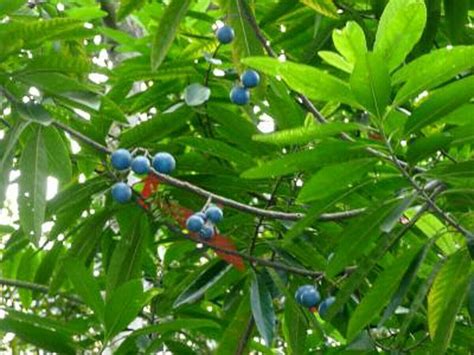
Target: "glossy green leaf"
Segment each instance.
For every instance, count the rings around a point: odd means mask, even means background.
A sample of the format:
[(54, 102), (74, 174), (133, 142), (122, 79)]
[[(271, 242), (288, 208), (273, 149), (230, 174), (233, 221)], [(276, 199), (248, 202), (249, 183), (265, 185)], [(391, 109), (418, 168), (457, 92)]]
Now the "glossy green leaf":
[(118, 287), (109, 298), (105, 306), (105, 314), (104, 323), (106, 331), (106, 338), (110, 339), (124, 328), (135, 319), (142, 308), (149, 300), (149, 297), (155, 294), (155, 291), (144, 293), (141, 279), (133, 279), (135, 280), (130, 280)]
[(421, 104), (418, 108), (414, 110), (405, 127), (405, 131), (407, 134), (421, 129), (426, 126), (435, 122), (456, 109), (463, 104), (468, 102), (472, 97), (472, 93), (474, 90), (474, 76), (470, 76), (463, 79), (459, 80), (447, 85), (431, 94), (426, 101)]
[(57, 129), (53, 127), (44, 128), (44, 143), (48, 157), (48, 169), (51, 175), (55, 176), (63, 185), (68, 184), (72, 178), (72, 166), (67, 145), (68, 144), (59, 133)]
[(474, 55), (474, 46), (457, 46), (452, 48), (444, 48), (433, 51), (414, 60), (394, 73), (392, 79), (392, 84), (396, 85), (404, 83), (403, 87), (397, 92), (394, 103), (398, 105), (426, 90), (433, 88), (452, 78), (458, 74), (472, 67), (472, 58)]
[(348, 266), (351, 261), (355, 260), (370, 248), (371, 244), (381, 233), (380, 226), (397, 205), (393, 202), (381, 208), (376, 209), (365, 215), (353, 221), (345, 228), (334, 251), (334, 255), (330, 260), (326, 272), (329, 276), (333, 276), (342, 271), (344, 267)]
[(329, 101), (336, 101), (353, 105), (355, 101), (348, 85), (343, 81), (323, 71), (307, 65), (299, 64), (287, 61), (283, 62), (276, 59), (265, 57), (252, 57), (243, 59), (244, 63), (251, 67), (273, 76), (281, 76), (283, 80), (287, 83), (290, 88), (305, 95), (314, 100)]
[(191, 1), (189, 0), (172, 0), (162, 15), (159, 25), (154, 36), (151, 53), (151, 66), (153, 70), (156, 70), (164, 60), (177, 34), (180, 23), (185, 16)]
[(334, 52), (328, 51), (319, 51), (318, 54), (323, 60), (334, 67), (339, 69), (347, 73), (351, 73), (353, 69), (353, 64), (347, 62), (345, 58), (338, 54)]
[(99, 283), (94, 278), (89, 270), (78, 260), (73, 258), (69, 258), (64, 261), (64, 267), (69, 278), (74, 287), (74, 289), (84, 302), (93, 310), (96, 317), (102, 322), (104, 322), (104, 302), (100, 293)]
[[(349, 63), (351, 68), (354, 66), (357, 61), (363, 59), (367, 52), (367, 45), (365, 35), (362, 28), (355, 21), (348, 21), (344, 28), (340, 30), (338, 29), (333, 31), (332, 36), (335, 48), (345, 59)], [(352, 73), (352, 69), (348, 71)]]
[(75, 354), (76, 352), (71, 339), (61, 332), (55, 331), (39, 326), (34, 323), (16, 320), (7, 316), (4, 318), (0, 319), (0, 329), (4, 332), (10, 332), (14, 334), (24, 341), (39, 348), (47, 351), (65, 354)]
[(383, 117), (386, 108), (389, 102), (390, 96), (390, 77), (386, 65), (377, 54), (372, 53), (368, 53), (364, 56), (359, 58), (359, 59), (355, 65), (350, 81), (352, 90), (359, 103), (371, 113), (379, 119)]
[(263, 339), (264, 339), (267, 346), (271, 345), (274, 336), (275, 320), (275, 313), (273, 307), (272, 298), (267, 286), (267, 282), (264, 278), (263, 274), (260, 275), (254, 274), (252, 280), (250, 291), (250, 296), (252, 313), (258, 330)]
[(469, 255), (466, 250), (462, 250), (450, 256), (446, 263), (442, 267), (435, 279), (428, 295), (428, 319), (429, 331), (433, 344), (433, 350), (437, 353), (444, 353), (449, 344), (455, 325), (457, 313), (467, 292), (469, 281), (469, 269), (471, 265), (471, 261)]
[[(308, 179), (303, 186), (298, 196), (298, 200), (301, 202), (308, 202), (328, 197), (334, 193), (340, 191), (350, 188), (350, 185), (363, 177), (367, 172), (371, 170), (374, 165), (374, 161), (371, 159), (361, 159), (357, 160), (353, 160), (335, 165), (327, 166), (322, 168)], [(335, 176), (337, 176), (337, 180), (333, 180)]]
[(43, 135), (43, 128), (39, 126), (32, 130), (27, 143), (23, 151), (20, 162), (20, 168), (21, 172), (20, 181), (19, 211), (20, 215), (20, 223), (24, 232), (34, 241), (38, 241), (42, 232), (42, 225), (45, 219), (46, 203), (46, 194), (48, 170), (47, 152), (45, 147)]
[(423, 0), (390, 0), (385, 9), (380, 20), (376, 36), (374, 47), (374, 52), (380, 56), (382, 60), (386, 65), (390, 72), (397, 68), (411, 51), (421, 37), (426, 21), (426, 8)]
[(25, 104), (21, 103), (17, 103), (15, 106), (16, 111), (20, 117), (28, 121), (36, 122), (46, 126), (50, 125), (52, 121), (52, 118), (48, 111), (40, 104), (31, 103)]
[(333, 1), (334, 0), (300, 0), (300, 2), (312, 9), (323, 15), (334, 18), (338, 17), (337, 16), (337, 9)]
[(196, 272), (196, 276), (194, 281), (186, 287), (183, 291), (173, 303), (173, 307), (177, 308), (183, 305), (195, 302), (203, 296), (207, 290), (215, 284), (230, 270), (230, 266), (221, 261), (216, 263), (211, 264), (210, 266)]
[(134, 207), (126, 210), (122, 210), (118, 218), (121, 234), (121, 238), (112, 255), (109, 267), (107, 271), (107, 297), (110, 297), (114, 289), (126, 282), (141, 276), (141, 267), (146, 244), (150, 236), (150, 227), (147, 215), (138, 207)]
[(418, 252), (420, 248), (414, 248), (410, 250), (404, 250), (403, 254), (399, 257), (393, 260), (392, 264), (390, 265), (377, 277), (370, 290), (361, 301), (353, 313), (349, 322), (347, 334), (349, 341), (353, 340), (358, 333), (368, 324), (372, 321), (389, 301), (391, 296), (395, 292), (398, 285), (413, 259)]

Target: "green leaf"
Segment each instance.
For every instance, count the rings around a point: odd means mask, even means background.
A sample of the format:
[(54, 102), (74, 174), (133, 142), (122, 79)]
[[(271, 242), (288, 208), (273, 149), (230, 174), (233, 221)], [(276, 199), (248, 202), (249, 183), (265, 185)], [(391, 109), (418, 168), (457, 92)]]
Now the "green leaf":
[(36, 122), (46, 126), (50, 125), (52, 121), (52, 118), (49, 113), (42, 105), (33, 103), (29, 103), (25, 104), (21, 103), (16, 103), (14, 106), (16, 111), (20, 117), (28, 121)]
[(210, 319), (196, 318), (179, 318), (161, 322), (163, 323), (146, 326), (134, 331), (131, 335), (128, 336), (116, 351), (116, 354), (129, 354), (136, 351), (136, 347), (138, 342), (138, 338), (145, 335), (156, 333), (162, 335), (172, 332), (173, 333), (184, 330), (215, 329), (219, 329), (220, 327), (218, 323)]
[(375, 54), (368, 52), (365, 56), (360, 58), (355, 65), (350, 81), (352, 90), (359, 103), (379, 119), (382, 119), (390, 98), (390, 77), (384, 62)]
[(299, 127), (285, 130), (281, 130), (274, 133), (254, 135), (253, 139), (258, 142), (269, 143), (282, 146), (296, 144), (294, 145), (307, 144), (314, 140), (333, 136), (345, 132), (355, 131), (364, 127), (353, 123), (332, 122), (327, 124), (321, 125), (314, 124), (314, 125)]
[(379, 55), (388, 68), (390, 72), (397, 68), (406, 58), (421, 37), (426, 21), (426, 8), (423, 0), (390, 0), (387, 5), (383, 13), (379, 23), (374, 46), (374, 52)]
[(211, 90), (209, 88), (198, 83), (194, 83), (187, 86), (185, 90), (184, 97), (185, 101), (188, 106), (198, 106), (204, 103), (209, 100), (211, 94)]
[(123, 132), (120, 137), (121, 142), (121, 146), (126, 147), (134, 146), (146, 142), (156, 142), (166, 137), (183, 127), (191, 117), (193, 113), (188, 107), (178, 108), (176, 111), (165, 113), (160, 113), (148, 120), (130, 129)]
[(84, 6), (80, 7), (74, 7), (66, 10), (65, 13), (66, 13), (68, 17), (84, 21), (90, 21), (95, 19), (99, 19), (108, 15), (107, 12), (100, 9), (99, 6)]
[(392, 79), (392, 84), (395, 85), (405, 83), (402, 88), (398, 91), (393, 104), (399, 105), (425, 90), (433, 88), (454, 77), (460, 73), (471, 68), (474, 55), (474, 46), (458, 46), (451, 48), (442, 48), (420, 57), (414, 60), (394, 73)]
[(367, 294), (363, 298), (351, 316), (348, 327), (347, 335), (348, 341), (352, 341), (364, 327), (372, 321), (389, 301), (391, 296), (396, 290), (404, 274), (410, 265), (420, 248), (418, 247), (403, 251), (402, 255), (394, 259), (392, 263), (378, 276)]
[(472, 93), (474, 90), (474, 75), (472, 75), (463, 79), (455, 81), (439, 89), (429, 96), (427, 100), (422, 103), (418, 108), (414, 110), (407, 122), (405, 128), (405, 133), (408, 134), (419, 130), (426, 126), (431, 124), (442, 118), (446, 115), (458, 108), (465, 103), (469, 102), (472, 97)]
[(442, 267), (435, 279), (428, 295), (428, 325), (429, 331), (433, 344), (433, 350), (438, 354), (443, 354), (446, 350), (449, 344), (455, 325), (457, 312), (461, 306), (469, 285), (469, 270), (471, 266), (471, 260), (467, 251), (464, 249), (450, 256), (446, 263)]
[[(352, 183), (362, 178), (367, 172), (371, 170), (375, 163), (374, 159), (358, 159), (335, 165), (327, 166), (322, 168), (305, 182), (298, 196), (298, 201), (303, 202), (308, 202), (325, 198), (336, 192), (348, 189)], [(336, 181), (333, 177), (337, 176)]]
[(58, 331), (54, 331), (40, 326), (34, 323), (23, 321), (13, 319), (7, 315), (6, 317), (0, 319), (0, 330), (6, 333), (9, 332), (13, 333), (24, 341), (46, 351), (64, 354), (76, 354), (76, 350), (73, 345), (72, 340), (63, 333)]
[(29, 125), (30, 121), (17, 120), (13, 126), (6, 133), (4, 139), (0, 140), (0, 206), (3, 206), (5, 196), (5, 192), (7, 188), (9, 181), (10, 170), (12, 165), (15, 152), (16, 145), (18, 140), (25, 128)]
[(122, 210), (117, 216), (121, 233), (121, 238), (112, 255), (109, 267), (107, 273), (107, 297), (108, 299), (116, 288), (129, 280), (137, 278), (141, 276), (142, 264), (143, 256), (145, 252), (146, 244), (150, 237), (150, 227), (148, 218), (144, 211), (139, 206), (135, 206)]
[(337, 274), (345, 268), (351, 262), (355, 260), (371, 247), (371, 243), (381, 234), (380, 225), (387, 217), (397, 205), (392, 202), (379, 208), (375, 209), (361, 217), (353, 220), (343, 231), (334, 252), (334, 256), (330, 260), (326, 270), (327, 275), (331, 277)]
[(133, 12), (133, 11), (138, 9), (144, 6), (146, 2), (146, 0), (120, 0), (120, 6), (117, 12), (117, 19), (120, 21)]
[(265, 341), (266, 345), (270, 348), (274, 336), (275, 320), (275, 312), (274, 312), (271, 294), (267, 288), (267, 282), (264, 278), (264, 274), (260, 275), (254, 274), (252, 280), (250, 291), (251, 309), (255, 323), (260, 334)]
[(301, 3), (323, 15), (333, 18), (337, 18), (338, 14), (337, 13), (337, 8), (334, 4), (333, 0), (300, 0)]
[(98, 283), (91, 274), (90, 270), (87, 270), (83, 263), (74, 258), (69, 258), (64, 261), (64, 267), (69, 278), (74, 287), (74, 289), (84, 302), (93, 310), (95, 315), (99, 320), (100, 322), (104, 323), (104, 302), (100, 293), (100, 289)]
[(43, 132), (43, 128), (39, 126), (32, 131), (22, 154), (20, 162), (20, 168), (21, 172), (20, 179), (19, 211), (20, 217), (20, 223), (25, 234), (37, 242), (42, 234), (42, 225), (45, 219), (46, 203), (46, 195), (48, 168), (47, 154), (44, 143)]
[(106, 339), (111, 339), (135, 319), (142, 308), (149, 300), (151, 295), (155, 295), (156, 291), (148, 291), (146, 294), (143, 292), (142, 279), (133, 279), (135, 280), (130, 280), (115, 289), (105, 306), (105, 319)]
[(180, 23), (184, 18), (191, 2), (190, 0), (172, 0), (165, 10), (162, 16), (158, 27), (155, 33), (151, 49), (151, 64), (152, 70), (156, 70), (164, 60), (176, 36)]
[(202, 297), (208, 289), (218, 282), (231, 268), (232, 266), (223, 261), (219, 261), (211, 264), (202, 270), (198, 270), (195, 274), (196, 274), (195, 280), (185, 288), (173, 303), (173, 308), (177, 308), (183, 305), (193, 303)]
[(51, 175), (56, 176), (62, 185), (68, 184), (72, 178), (72, 166), (67, 143), (61, 136), (56, 128), (52, 127), (44, 128), (44, 142), (48, 157), (48, 169)]
[[(364, 58), (367, 52), (367, 44), (363, 30), (355, 21), (349, 21), (342, 30), (337, 29), (332, 32), (332, 37), (335, 47), (338, 51), (345, 59), (352, 69), (357, 61)], [(353, 70), (351, 69), (349, 73)]]
[(280, 158), (265, 162), (258, 166), (245, 171), (241, 176), (245, 178), (256, 179), (270, 177), (275, 177), (289, 174), (301, 171), (312, 171), (320, 167), (339, 163), (354, 159), (368, 157), (369, 155), (362, 145), (354, 145), (350, 143), (341, 141), (327, 141), (316, 145), (317, 149), (306, 150), (300, 152), (287, 154)]
[(334, 52), (328, 51), (319, 51), (318, 54), (321, 58), (329, 64), (336, 68), (337, 68), (347, 73), (351, 73), (353, 69), (353, 64), (347, 62), (345, 58)]
[(470, 19), (469, 12), (473, 7), (471, 0), (444, 0), (444, 9), (446, 22), (450, 40), (452, 44), (468, 43), (470, 40), (468, 31)]
[(24, 5), (25, 5), (26, 1), (27, 0), (0, 0), (0, 17), (4, 16), (16, 11)]
[[(32, 281), (39, 262), (38, 255), (32, 247), (28, 247), (24, 252), (21, 257), (20, 262), (17, 269), (16, 278), (20, 280), (28, 281)], [(19, 289), (20, 300), (24, 308), (30, 308), (33, 299), (32, 296), (32, 291), (27, 289)]]
[(415, 200), (418, 196), (415, 194), (410, 194), (403, 198), (398, 204), (382, 223), (380, 227), (381, 231), (386, 233), (390, 233), (398, 222), (399, 222), (404, 213), (411, 205)]
[(247, 65), (261, 71), (267, 75), (280, 76), (288, 85), (292, 89), (307, 96), (312, 99), (323, 101), (335, 101), (357, 106), (349, 87), (345, 82), (323, 71), (311, 66), (295, 63), (287, 61), (283, 62), (273, 58), (263, 57), (251, 57), (241, 60)]

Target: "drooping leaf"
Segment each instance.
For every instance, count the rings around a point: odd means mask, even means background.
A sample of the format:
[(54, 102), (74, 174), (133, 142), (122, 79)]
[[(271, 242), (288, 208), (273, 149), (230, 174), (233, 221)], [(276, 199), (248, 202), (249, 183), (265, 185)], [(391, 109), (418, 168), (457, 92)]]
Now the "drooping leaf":
[(52, 127), (44, 128), (44, 142), (48, 157), (48, 169), (51, 175), (55, 176), (64, 185), (68, 184), (72, 178), (72, 166), (68, 148), (67, 147), (67, 143), (60, 135), (56, 128)]
[(94, 278), (89, 270), (78, 260), (73, 258), (69, 258), (64, 261), (64, 267), (69, 278), (74, 287), (74, 289), (80, 296), (85, 303), (93, 310), (96, 317), (102, 322), (104, 322), (104, 302), (100, 293), (99, 283)]
[(419, 247), (408, 250), (404, 250), (403, 254), (397, 258), (377, 277), (370, 290), (361, 301), (351, 316), (348, 327), (347, 336), (349, 341), (353, 340), (358, 333), (377, 316), (380, 311), (385, 305), (395, 291), (406, 270), (419, 250)]
[(397, 68), (411, 51), (421, 37), (426, 21), (426, 8), (423, 0), (390, 0), (383, 13), (379, 23), (374, 46), (374, 52), (381, 56), (382, 61), (385, 63), (390, 72)]
[(468, 253), (465, 249), (460, 251), (450, 256), (448, 260), (442, 267), (435, 279), (428, 295), (428, 323), (430, 336), (433, 342), (433, 350), (440, 354), (444, 352), (448, 346), (455, 326), (456, 319), (456, 315), (460, 307), (467, 292), (469, 281), (469, 269), (471, 265), (471, 261)]
[(26, 235), (27, 235), (35, 241), (38, 241), (41, 235), (43, 222), (45, 218), (46, 204), (46, 195), (48, 167), (47, 154), (44, 142), (43, 133), (43, 128), (39, 126), (32, 131), (21, 157), (20, 164), (21, 175), (20, 176), (20, 190), (19, 203), (20, 223)]
[(162, 15), (158, 28), (156, 31), (152, 45), (151, 56), (151, 64), (152, 70), (156, 70), (164, 60), (176, 36), (180, 23), (185, 16), (191, 1), (189, 0), (172, 0)]
[(250, 296), (252, 313), (257, 327), (267, 346), (271, 346), (274, 335), (275, 321), (275, 313), (273, 308), (272, 297), (267, 287), (267, 283), (264, 278), (264, 274), (260, 275), (254, 274), (252, 280), (250, 291)]
[(209, 288), (219, 281), (230, 269), (230, 265), (222, 261), (213, 264), (203, 270), (197, 270), (199, 271), (196, 275), (195, 281), (190, 284), (183, 291), (174, 302), (173, 307), (176, 308), (186, 304), (192, 303), (201, 298)]

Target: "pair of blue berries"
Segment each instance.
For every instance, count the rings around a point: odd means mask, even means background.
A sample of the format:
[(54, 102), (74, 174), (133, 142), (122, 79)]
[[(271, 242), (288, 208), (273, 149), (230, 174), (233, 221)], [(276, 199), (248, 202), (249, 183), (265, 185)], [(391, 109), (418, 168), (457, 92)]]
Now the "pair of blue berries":
[(252, 70), (247, 70), (240, 76), (241, 85), (237, 85), (232, 88), (230, 92), (230, 98), (232, 102), (238, 105), (244, 105), (248, 103), (250, 99), (250, 93), (249, 89), (256, 87), (260, 81), (260, 76), (256, 71)]
[[(249, 102), (250, 98), (250, 93), (249, 89), (258, 86), (260, 80), (260, 76), (256, 71), (252, 70), (247, 70), (240, 76), (241, 85), (237, 85), (232, 88), (230, 92), (230, 99), (234, 104), (241, 105), (245, 105)], [(228, 44), (232, 42), (235, 36), (234, 30), (229, 25), (225, 25), (216, 31), (216, 36), (220, 44)]]
[(214, 225), (222, 221), (223, 219), (223, 211), (218, 207), (214, 205), (210, 205), (204, 212), (199, 212), (192, 215), (187, 219), (186, 224), (187, 229), (192, 232), (199, 233), (200, 237), (205, 240), (209, 240), (213, 237), (215, 232)]
[[(174, 157), (170, 154), (166, 152), (159, 152), (153, 157), (151, 165), (149, 159), (143, 155), (133, 157), (129, 151), (125, 149), (119, 149), (111, 154), (111, 166), (117, 170), (122, 171), (130, 169), (138, 175), (149, 174), (152, 165), (154, 171), (165, 174), (170, 174), (175, 169), (176, 165)], [(117, 182), (111, 189), (112, 196), (118, 203), (126, 203), (130, 201), (132, 196), (132, 188), (123, 182)]]
[(295, 298), (298, 303), (303, 306), (307, 308), (311, 308), (316, 307), (319, 303), (318, 312), (322, 318), (326, 315), (329, 308), (335, 301), (335, 297), (331, 296), (325, 299), (321, 303), (321, 296), (316, 287), (312, 285), (305, 285), (300, 287), (299, 287), (295, 294)]

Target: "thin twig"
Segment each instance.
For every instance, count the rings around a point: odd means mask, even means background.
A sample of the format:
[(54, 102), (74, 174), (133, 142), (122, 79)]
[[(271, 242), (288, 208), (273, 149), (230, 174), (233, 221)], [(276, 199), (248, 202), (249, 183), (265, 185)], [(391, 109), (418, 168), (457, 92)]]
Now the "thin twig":
[[(50, 290), (47, 286), (26, 281), (0, 278), (0, 285), (14, 287), (31, 290), (31, 291), (35, 291), (48, 294)], [(82, 304), (82, 301), (76, 296), (69, 295), (62, 293), (58, 293), (54, 295), (63, 297), (71, 302), (75, 304)]]

